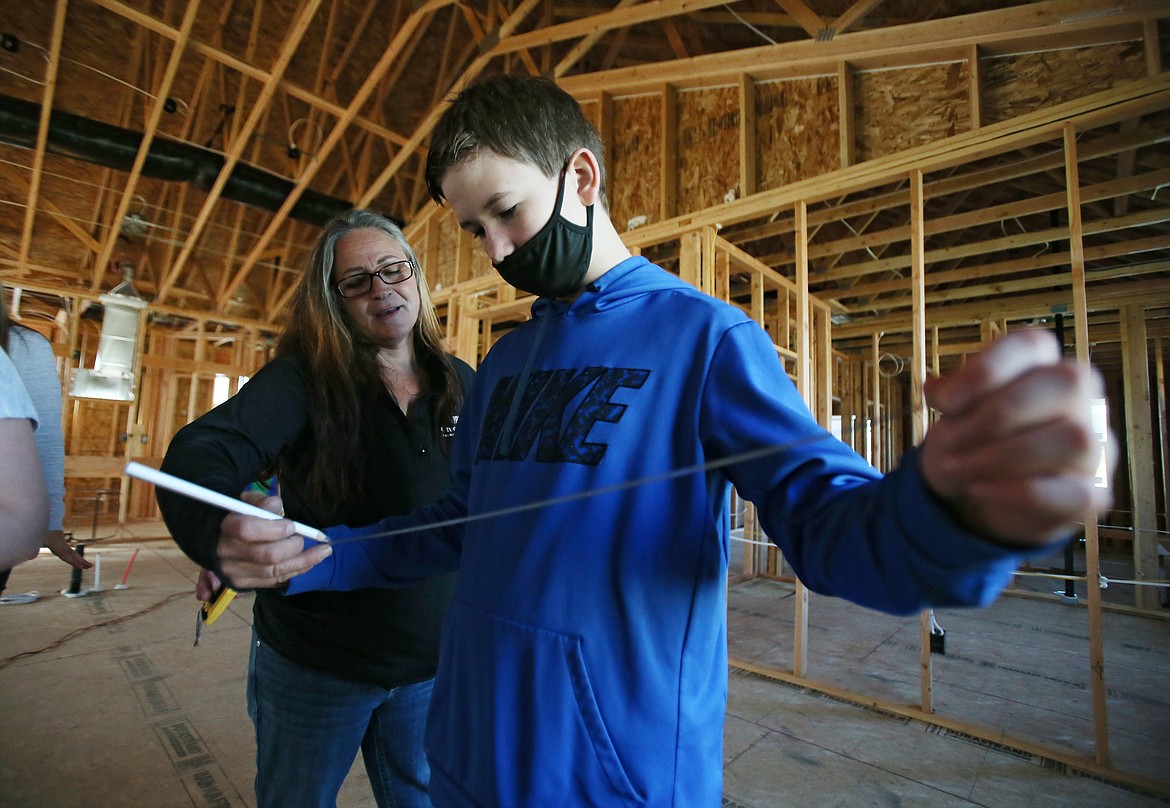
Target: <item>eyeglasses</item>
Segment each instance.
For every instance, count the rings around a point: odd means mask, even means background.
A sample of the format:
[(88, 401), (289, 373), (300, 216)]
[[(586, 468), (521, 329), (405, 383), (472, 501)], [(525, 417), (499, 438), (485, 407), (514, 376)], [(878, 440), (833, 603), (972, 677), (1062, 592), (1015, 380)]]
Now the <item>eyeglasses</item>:
[(397, 284), (410, 279), (414, 273), (414, 263), (409, 259), (404, 259), (383, 266), (373, 272), (355, 273), (344, 278), (335, 284), (336, 291), (342, 298), (353, 298), (363, 296), (372, 289), (374, 275), (387, 284)]

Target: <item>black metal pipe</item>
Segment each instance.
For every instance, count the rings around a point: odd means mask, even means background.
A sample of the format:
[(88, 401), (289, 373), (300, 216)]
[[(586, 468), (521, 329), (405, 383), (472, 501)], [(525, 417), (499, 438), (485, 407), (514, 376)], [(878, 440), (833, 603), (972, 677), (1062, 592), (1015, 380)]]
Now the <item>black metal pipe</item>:
[[(46, 148), (50, 153), (127, 172), (132, 168), (143, 138), (142, 133), (56, 110), (51, 112)], [(166, 181), (188, 182), (204, 190), (209, 190), (225, 164), (224, 155), (214, 151), (157, 135), (152, 140), (142, 171), (145, 176)], [(224, 198), (275, 212), (279, 210), (295, 186), (291, 180), (240, 161), (235, 165), (222, 192)], [(42, 107), (36, 103), (0, 94), (0, 141), (21, 148), (35, 149)], [(288, 214), (294, 219), (320, 226), (337, 214), (353, 207), (352, 202), (305, 189)]]
[[(70, 583), (66, 591), (67, 594), (73, 595), (77, 595), (81, 593), (81, 584), (82, 570), (74, 566), (71, 570)], [(78, 543), (74, 548), (79, 556), (84, 557), (85, 547), (85, 543)]]

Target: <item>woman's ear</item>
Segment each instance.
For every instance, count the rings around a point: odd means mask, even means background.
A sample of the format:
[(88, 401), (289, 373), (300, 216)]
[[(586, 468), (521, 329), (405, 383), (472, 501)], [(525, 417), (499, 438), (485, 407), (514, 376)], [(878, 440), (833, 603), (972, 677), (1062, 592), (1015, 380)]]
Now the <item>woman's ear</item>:
[(587, 148), (581, 148), (574, 152), (569, 161), (569, 173), (574, 179), (576, 192), (582, 204), (588, 206), (596, 203), (600, 200), (601, 182), (601, 175), (600, 166), (595, 155)]

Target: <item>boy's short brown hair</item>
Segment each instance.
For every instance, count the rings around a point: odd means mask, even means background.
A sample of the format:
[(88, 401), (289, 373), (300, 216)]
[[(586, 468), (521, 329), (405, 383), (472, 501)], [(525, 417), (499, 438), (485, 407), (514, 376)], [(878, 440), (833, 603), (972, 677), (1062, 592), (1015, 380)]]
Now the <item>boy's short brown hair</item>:
[(425, 177), (429, 193), (439, 205), (445, 200), (441, 184), (447, 171), (486, 148), (502, 156), (536, 166), (548, 177), (558, 176), (572, 153), (579, 148), (588, 148), (597, 158), (601, 172), (601, 201), (605, 205), (605, 169), (600, 136), (585, 117), (577, 101), (547, 77), (498, 75), (473, 84), (461, 91), (443, 113), (433, 131), (426, 162)]

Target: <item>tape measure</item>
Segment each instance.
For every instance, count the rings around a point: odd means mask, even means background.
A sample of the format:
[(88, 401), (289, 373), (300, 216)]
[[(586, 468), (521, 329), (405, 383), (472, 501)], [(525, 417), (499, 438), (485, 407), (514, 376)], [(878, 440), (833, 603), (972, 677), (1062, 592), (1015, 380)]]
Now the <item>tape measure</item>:
[(225, 611), (237, 594), (232, 588), (224, 587), (218, 591), (210, 602), (204, 602), (197, 613), (197, 619), (194, 646), (199, 646), (204, 626), (214, 623)]

